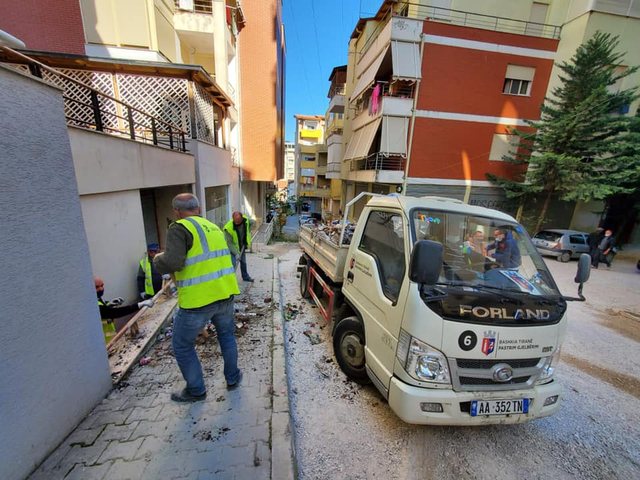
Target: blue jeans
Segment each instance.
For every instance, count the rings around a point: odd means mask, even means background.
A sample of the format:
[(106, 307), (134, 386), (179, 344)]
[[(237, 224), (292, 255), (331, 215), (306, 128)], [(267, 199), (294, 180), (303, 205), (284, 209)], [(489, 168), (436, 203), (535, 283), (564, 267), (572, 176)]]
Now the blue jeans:
[(187, 384), (186, 388), (190, 394), (198, 396), (206, 392), (201, 364), (195, 349), (195, 339), (211, 319), (216, 331), (224, 362), (224, 373), (227, 383), (232, 384), (238, 381), (240, 372), (237, 365), (238, 352), (235, 336), (234, 304), (233, 297), (229, 299), (218, 301), (206, 306), (195, 309), (186, 309), (178, 308), (173, 320), (174, 324), (172, 342), (175, 357), (182, 374)]
[[(240, 263), (241, 273), (242, 279), (246, 281), (247, 280), (251, 278), (247, 271), (246, 254), (244, 250), (240, 256)], [(232, 254), (232, 261), (234, 269), (236, 268), (237, 263), (236, 256)]]

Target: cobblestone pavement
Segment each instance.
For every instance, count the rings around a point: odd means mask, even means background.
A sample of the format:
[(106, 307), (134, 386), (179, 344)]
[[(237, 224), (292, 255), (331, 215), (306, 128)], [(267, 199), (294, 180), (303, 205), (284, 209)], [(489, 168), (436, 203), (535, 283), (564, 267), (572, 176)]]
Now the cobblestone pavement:
[[(249, 272), (255, 279), (255, 284), (241, 283), (242, 294), (236, 299), (236, 319), (240, 366), (244, 374), (241, 386), (233, 391), (227, 390), (222, 369), (222, 359), (218, 343), (213, 334), (197, 347), (203, 366), (208, 393), (205, 401), (192, 404), (178, 404), (170, 400), (171, 391), (183, 389), (184, 382), (171, 352), (171, 340), (166, 334), (147, 352), (152, 361), (145, 366), (138, 365), (80, 424), (31, 476), (33, 480), (48, 479), (272, 479), (272, 444), (277, 445), (279, 454), (287, 453), (288, 411), (286, 384), (278, 375), (284, 375), (284, 362), (276, 361), (278, 371), (273, 378), (274, 331), (277, 343), (282, 344), (280, 327), (273, 328), (280, 318), (276, 311), (277, 299), (273, 299), (274, 275), (274, 260), (267, 246), (261, 252), (248, 255)], [(277, 478), (291, 477), (292, 469), (287, 468), (287, 458), (277, 457)], [(274, 413), (274, 396), (276, 404), (280, 403), (279, 411)], [(278, 392), (274, 394), (273, 381), (278, 385)], [(276, 425), (276, 436), (272, 431), (272, 420)]]

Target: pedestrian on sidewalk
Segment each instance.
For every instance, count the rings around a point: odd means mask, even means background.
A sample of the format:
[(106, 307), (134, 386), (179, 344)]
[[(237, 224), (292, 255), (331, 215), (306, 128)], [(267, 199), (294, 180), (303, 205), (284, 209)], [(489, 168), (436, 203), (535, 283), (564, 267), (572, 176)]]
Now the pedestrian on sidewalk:
[(238, 210), (232, 213), (232, 219), (227, 222), (224, 226), (225, 236), (233, 257), (233, 265), (235, 269), (237, 259), (239, 259), (242, 279), (247, 282), (252, 282), (255, 280), (248, 275), (246, 259), (246, 250), (251, 248), (251, 241), (250, 226), (248, 217), (242, 214)]
[(224, 373), (228, 388), (235, 388), (241, 382), (242, 374), (237, 365), (238, 352), (235, 336), (234, 295), (240, 294), (229, 250), (223, 233), (216, 225), (201, 217), (198, 198), (189, 193), (182, 193), (173, 198), (172, 204), (177, 220), (170, 225), (167, 234), (165, 251), (154, 256), (154, 264), (161, 274), (174, 274), (178, 291), (178, 309), (174, 319), (172, 342), (175, 357), (187, 386), (181, 391), (172, 393), (171, 399), (178, 402), (194, 402), (206, 399), (206, 391), (201, 364), (195, 349), (195, 339), (210, 320), (214, 325), (224, 361)]
[(162, 289), (163, 277), (155, 268), (153, 264), (153, 259), (159, 251), (159, 245), (156, 243), (150, 243), (147, 247), (147, 252), (144, 257), (140, 260), (137, 276), (137, 286), (141, 299), (145, 300), (152, 297)]

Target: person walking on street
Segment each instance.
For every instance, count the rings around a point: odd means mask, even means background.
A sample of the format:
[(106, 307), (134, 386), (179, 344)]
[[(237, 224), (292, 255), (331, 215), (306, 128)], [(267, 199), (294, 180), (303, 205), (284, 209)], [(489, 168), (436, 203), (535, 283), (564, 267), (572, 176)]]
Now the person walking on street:
[(137, 277), (137, 286), (141, 299), (145, 300), (152, 297), (161, 290), (163, 281), (162, 274), (158, 273), (153, 264), (153, 259), (159, 250), (159, 245), (156, 243), (150, 243), (147, 247), (147, 253), (140, 261)]
[(588, 239), (589, 253), (591, 260), (592, 266), (595, 262), (596, 252), (598, 251), (598, 247), (604, 235), (604, 229), (601, 227), (597, 227), (597, 229), (589, 234)]
[(172, 342), (175, 357), (187, 386), (181, 391), (172, 393), (171, 398), (177, 402), (194, 402), (206, 399), (206, 391), (201, 364), (195, 349), (195, 339), (210, 320), (215, 327), (224, 362), (224, 375), (229, 389), (237, 388), (243, 377), (237, 364), (238, 354), (235, 336), (234, 295), (240, 294), (230, 253), (223, 233), (216, 225), (201, 217), (199, 201), (192, 193), (182, 193), (173, 198), (172, 204), (177, 220), (170, 225), (167, 234), (165, 251), (154, 256), (154, 264), (161, 274), (174, 274), (178, 295), (178, 309), (174, 319)]
[(592, 258), (592, 264), (593, 268), (597, 269), (600, 261), (604, 262), (609, 269), (611, 266), (611, 258), (609, 255), (615, 244), (615, 240), (612, 234), (612, 229), (606, 229), (603, 237), (599, 241), (595, 254)]
[(247, 282), (254, 282), (253, 278), (248, 274), (246, 260), (246, 250), (251, 248), (251, 238), (249, 221), (248, 217), (235, 210), (232, 215), (232, 219), (227, 222), (223, 227), (229, 248), (234, 257), (234, 269), (236, 264), (238, 255), (239, 257), (242, 279)]
[(107, 301), (103, 300), (104, 290), (104, 282), (102, 278), (95, 276), (94, 282), (100, 314), (102, 321), (102, 325), (105, 343), (109, 343), (111, 339), (116, 333), (116, 329), (114, 319), (122, 317), (137, 312), (144, 307), (151, 308), (154, 306), (154, 300), (150, 299), (128, 305), (123, 305), (124, 299), (120, 297)]

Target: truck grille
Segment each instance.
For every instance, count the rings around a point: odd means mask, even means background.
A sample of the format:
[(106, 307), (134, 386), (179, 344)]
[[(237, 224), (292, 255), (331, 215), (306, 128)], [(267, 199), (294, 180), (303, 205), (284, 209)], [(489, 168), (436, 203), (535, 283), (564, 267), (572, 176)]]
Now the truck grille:
[[(452, 379), (453, 389), (457, 391), (483, 391), (512, 390), (532, 387), (542, 372), (544, 358), (534, 358), (532, 359), (493, 360), (459, 359), (450, 359), (449, 363)], [(494, 370), (497, 365), (511, 367), (513, 374), (509, 381), (499, 381), (494, 378)]]

